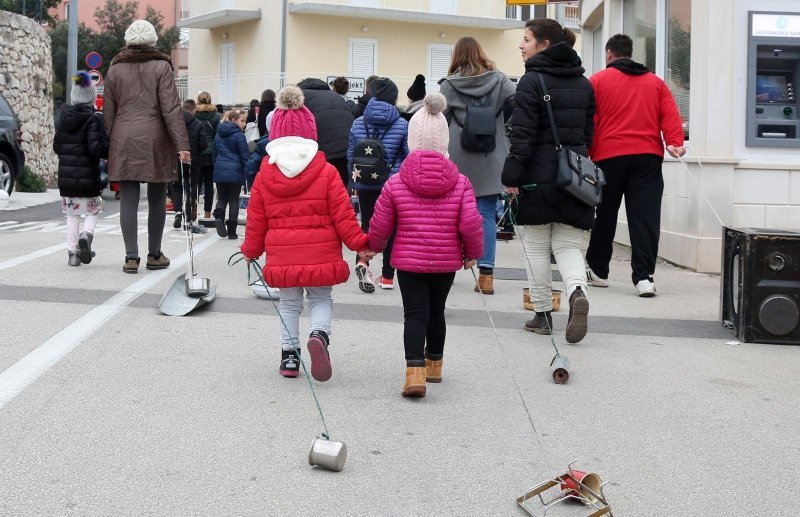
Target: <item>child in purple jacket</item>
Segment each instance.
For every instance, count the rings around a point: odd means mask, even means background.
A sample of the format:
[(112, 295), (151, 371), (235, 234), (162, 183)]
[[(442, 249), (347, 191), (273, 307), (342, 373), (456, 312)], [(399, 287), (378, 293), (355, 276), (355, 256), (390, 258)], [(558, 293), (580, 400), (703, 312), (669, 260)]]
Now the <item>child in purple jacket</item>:
[(404, 307), (404, 342), (407, 367), (402, 395), (408, 397), (425, 397), (426, 382), (441, 383), (446, 324), (444, 314), (445, 304), (457, 270), (471, 268), (482, 254), (483, 238), (482, 219), (478, 211), (473, 189), (469, 181), (447, 157), (449, 134), (447, 122), (442, 113), (447, 103), (441, 94), (433, 93), (425, 96), (424, 107), (414, 114), (409, 124), (408, 143), (411, 153), (403, 162), (398, 173), (387, 181), (377, 201), (368, 232), (370, 248), (377, 252), (383, 250), (396, 227), (391, 263), (396, 270)]

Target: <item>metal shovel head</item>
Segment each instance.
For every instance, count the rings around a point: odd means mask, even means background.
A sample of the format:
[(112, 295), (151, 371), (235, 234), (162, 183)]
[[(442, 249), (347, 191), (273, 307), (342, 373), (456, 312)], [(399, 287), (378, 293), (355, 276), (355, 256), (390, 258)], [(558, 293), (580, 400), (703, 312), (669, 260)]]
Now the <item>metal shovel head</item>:
[(308, 460), (310, 465), (320, 467), (337, 472), (343, 470), (347, 455), (347, 446), (342, 442), (334, 441), (323, 438), (316, 438), (313, 442), (309, 453)]
[(214, 300), (215, 296), (215, 286), (210, 286), (207, 296), (200, 297), (193, 297), (188, 294), (186, 290), (186, 274), (184, 273), (177, 277), (170, 288), (164, 295), (158, 304), (158, 308), (161, 313), (171, 316), (183, 316), (196, 309)]

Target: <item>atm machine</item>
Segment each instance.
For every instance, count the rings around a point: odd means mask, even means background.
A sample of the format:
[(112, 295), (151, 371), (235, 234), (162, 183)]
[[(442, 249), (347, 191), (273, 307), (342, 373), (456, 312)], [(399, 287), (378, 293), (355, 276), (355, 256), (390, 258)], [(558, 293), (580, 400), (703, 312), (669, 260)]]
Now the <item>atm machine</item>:
[(749, 12), (746, 145), (758, 147), (800, 147), (800, 116), (798, 112), (797, 91), (800, 78), (800, 13)]

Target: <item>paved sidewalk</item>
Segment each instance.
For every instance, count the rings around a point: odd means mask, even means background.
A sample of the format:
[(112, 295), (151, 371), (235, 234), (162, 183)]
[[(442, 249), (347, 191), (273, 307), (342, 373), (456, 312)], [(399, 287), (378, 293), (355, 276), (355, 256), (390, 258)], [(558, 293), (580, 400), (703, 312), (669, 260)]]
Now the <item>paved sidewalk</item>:
[(0, 208), (0, 211), (13, 211), (54, 202), (60, 199), (59, 189), (49, 189), (44, 192), (38, 193), (20, 192), (14, 191), (9, 198), (9, 206), (4, 208)]
[[(350, 452), (345, 469), (338, 474), (311, 468), (305, 463), (309, 445), (322, 428), (304, 379), (287, 380), (278, 375), (280, 323), (270, 302), (255, 298), (246, 283), (244, 268), (224, 265), (239, 244), (209, 233), (195, 238), (195, 243), (218, 239), (195, 258), (197, 270), (217, 284), (218, 300), (185, 318), (158, 315), (155, 306), (179, 268), (109, 320), (0, 411), (0, 515), (192, 515), (495, 516), (522, 515), (513, 499), (573, 461), (611, 482), (605, 491), (617, 516), (788, 516), (797, 513), (786, 486), (800, 475), (800, 347), (740, 343), (718, 323), (719, 278), (659, 263), (655, 277), (659, 296), (640, 299), (630, 281), (629, 251), (618, 247), (611, 269), (610, 289), (590, 289), (589, 336), (577, 346), (563, 343), (567, 304), (555, 315), (556, 343), (572, 362), (569, 384), (554, 385), (548, 365), (553, 354), (549, 339), (521, 330), (530, 313), (522, 308), (523, 260), (518, 241), (498, 242), (497, 294), (485, 297), (506, 355), (501, 350), (470, 272), (459, 271), (447, 305), (448, 328), (443, 383), (430, 386), (425, 400), (403, 400), (402, 304), (399, 290), (360, 294), (354, 277), (334, 290), (333, 379), (316, 386), (334, 439), (345, 441)], [(0, 352), (0, 373), (112, 295), (154, 274), (141, 268), (138, 275), (121, 274), (121, 237), (109, 231), (95, 239), (97, 256), (91, 265), (67, 269), (65, 253), (59, 252), (7, 269), (0, 281), (0, 319), (5, 322)], [(63, 241), (62, 233), (7, 232), (0, 239), (14, 239), (12, 249), (0, 247), (0, 261)], [(179, 230), (165, 230), (164, 252), (174, 259), (185, 248)], [(513, 371), (539, 434), (534, 435), (511, 377)], [(571, 505), (547, 515), (587, 516), (580, 506)]]

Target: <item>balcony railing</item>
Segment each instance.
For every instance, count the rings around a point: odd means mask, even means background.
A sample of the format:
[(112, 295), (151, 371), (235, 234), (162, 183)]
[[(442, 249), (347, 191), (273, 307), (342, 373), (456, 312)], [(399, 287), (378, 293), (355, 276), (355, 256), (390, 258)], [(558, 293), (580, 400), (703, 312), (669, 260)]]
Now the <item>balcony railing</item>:
[(517, 28), (518, 24), (506, 17), (506, 5), (504, 0), (290, 0), (289, 12), (293, 14), (307, 14), (377, 19), (403, 22), (437, 24), (503, 29)]

